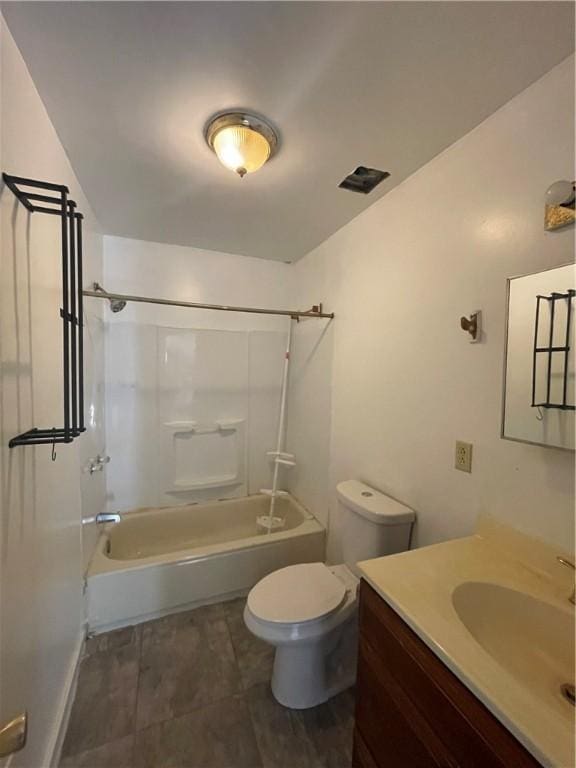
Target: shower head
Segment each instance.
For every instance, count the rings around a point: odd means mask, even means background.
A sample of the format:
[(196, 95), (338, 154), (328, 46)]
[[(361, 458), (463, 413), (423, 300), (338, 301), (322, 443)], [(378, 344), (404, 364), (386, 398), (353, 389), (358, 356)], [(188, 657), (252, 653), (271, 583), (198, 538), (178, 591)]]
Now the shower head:
[[(117, 313), (121, 311), (125, 308), (127, 301), (110, 297), (108, 299), (112, 313)], [(96, 281), (93, 285), (93, 290), (101, 293), (106, 296), (108, 296), (108, 292), (99, 285)]]
[(126, 305), (126, 301), (119, 299), (109, 299), (111, 311), (115, 314), (123, 310)]

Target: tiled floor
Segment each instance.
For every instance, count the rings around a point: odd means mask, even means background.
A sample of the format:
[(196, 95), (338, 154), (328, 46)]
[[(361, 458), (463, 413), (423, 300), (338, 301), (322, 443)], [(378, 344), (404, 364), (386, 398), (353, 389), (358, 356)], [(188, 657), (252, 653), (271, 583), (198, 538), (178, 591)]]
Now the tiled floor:
[(89, 639), (80, 672), (78, 688), (63, 749), (61, 768), (350, 768), (353, 719), (353, 691), (347, 691), (323, 705), (309, 710), (291, 712), (274, 701), (269, 686), (274, 650), (251, 635), (245, 627), (242, 616), (244, 600), (240, 599), (183, 613)]

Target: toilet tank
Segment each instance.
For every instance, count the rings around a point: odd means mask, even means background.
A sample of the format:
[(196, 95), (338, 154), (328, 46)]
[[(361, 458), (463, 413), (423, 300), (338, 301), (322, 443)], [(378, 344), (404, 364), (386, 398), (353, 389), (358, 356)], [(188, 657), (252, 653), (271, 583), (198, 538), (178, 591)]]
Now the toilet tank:
[(415, 519), (414, 511), (384, 494), (356, 480), (348, 480), (337, 484), (338, 509), (344, 562), (353, 572), (358, 574), (357, 562), (407, 550), (409, 546), (412, 526)]

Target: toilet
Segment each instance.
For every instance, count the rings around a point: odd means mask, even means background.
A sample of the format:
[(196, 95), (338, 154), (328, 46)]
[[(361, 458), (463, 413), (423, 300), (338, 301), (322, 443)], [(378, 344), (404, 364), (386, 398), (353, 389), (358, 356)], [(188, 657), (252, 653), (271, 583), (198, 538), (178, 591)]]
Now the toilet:
[(356, 674), (358, 561), (364, 560), (408, 550), (415, 514), (411, 509), (380, 492), (356, 480), (347, 480), (337, 486), (338, 509), (344, 564), (330, 567), (321, 562), (292, 565), (273, 572), (258, 582), (249, 593), (244, 613), (245, 624), (253, 634), (276, 647), (271, 685), (273, 694), (279, 703), (291, 709), (305, 709), (321, 703), (354, 684)]

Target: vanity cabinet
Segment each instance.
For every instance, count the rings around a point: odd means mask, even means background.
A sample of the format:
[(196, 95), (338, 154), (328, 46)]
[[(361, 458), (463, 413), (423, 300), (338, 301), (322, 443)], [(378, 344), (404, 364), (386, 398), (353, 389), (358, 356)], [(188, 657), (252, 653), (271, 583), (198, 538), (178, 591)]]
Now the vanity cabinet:
[(360, 629), (356, 716), (354, 739), (353, 768), (511, 768), (541, 768), (540, 764), (436, 656), (374, 590), (362, 579), (360, 593)]

